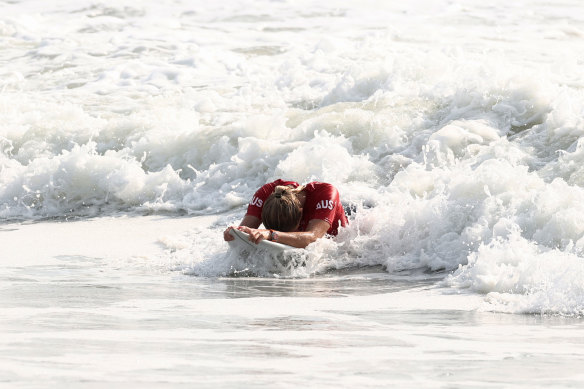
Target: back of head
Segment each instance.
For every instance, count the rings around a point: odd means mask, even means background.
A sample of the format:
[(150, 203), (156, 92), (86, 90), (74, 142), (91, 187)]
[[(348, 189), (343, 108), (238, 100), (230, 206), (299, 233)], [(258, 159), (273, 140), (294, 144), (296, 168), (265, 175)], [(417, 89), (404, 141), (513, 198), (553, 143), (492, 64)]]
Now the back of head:
[(266, 228), (284, 232), (292, 231), (297, 227), (301, 220), (302, 214), (301, 204), (296, 195), (304, 187), (292, 188), (285, 186), (277, 186), (272, 194), (268, 197), (264, 203), (262, 213), (262, 222)]

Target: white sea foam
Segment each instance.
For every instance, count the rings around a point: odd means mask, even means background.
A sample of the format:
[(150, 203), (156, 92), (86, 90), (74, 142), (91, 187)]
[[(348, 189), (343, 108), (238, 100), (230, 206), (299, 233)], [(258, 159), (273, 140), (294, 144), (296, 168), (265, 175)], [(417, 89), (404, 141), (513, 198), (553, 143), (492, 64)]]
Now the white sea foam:
[[(228, 252), (218, 237), (226, 225), (238, 221), (251, 194), (264, 182), (280, 177), (302, 181), (319, 180), (336, 184), (345, 204), (357, 207), (350, 224), (336, 239), (318, 242), (301, 255), (305, 266), (277, 273), (300, 277), (342, 267), (384, 265), (390, 273), (420, 268), (455, 272), (444, 284), (488, 294), (489, 310), (582, 314), (584, 300), (581, 265), (584, 243), (583, 168), (584, 100), (579, 42), (584, 29), (576, 0), (557, 7), (521, 3), (512, 7), (528, 8), (531, 12), (503, 11), (502, 1), (478, 8), (472, 2), (420, 1), (399, 5), (344, 1), (334, 6), (309, 2), (209, 2), (192, 7), (188, 2), (117, 2), (115, 6), (97, 4), (84, 8), (71, 1), (48, 2), (0, 3), (0, 216), (5, 219), (39, 219), (51, 217), (114, 215), (120, 212), (221, 215), (218, 223), (203, 226), (189, 236), (165, 238), (173, 265), (195, 275), (221, 275), (249, 269), (250, 264)], [(256, 265), (255, 273), (273, 275), (273, 269)]]

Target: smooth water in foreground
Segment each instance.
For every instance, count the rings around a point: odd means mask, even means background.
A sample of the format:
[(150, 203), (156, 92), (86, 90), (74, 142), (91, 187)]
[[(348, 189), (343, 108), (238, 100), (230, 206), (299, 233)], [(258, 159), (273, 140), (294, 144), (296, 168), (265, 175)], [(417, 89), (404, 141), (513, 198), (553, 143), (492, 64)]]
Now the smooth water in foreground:
[[(231, 0), (208, 2), (177, 0), (119, 0), (115, 4), (69, 0), (0, 1), (0, 386), (12, 387), (399, 387), (486, 388), (581, 387), (584, 383), (584, 185), (584, 11), (580, 0), (551, 3), (527, 1), (416, 0), (402, 3), (369, 0), (309, 1)], [(278, 266), (266, 256), (247, 257), (229, 249), (221, 237), (224, 228), (239, 221), (257, 187), (275, 178), (334, 183), (344, 204), (355, 211), (337, 237), (320, 240), (295, 256), (297, 266)]]
[[(416, 270), (392, 275), (379, 266), (336, 270), (306, 278), (200, 277), (169, 269), (168, 252), (153, 245), (160, 230), (172, 232), (189, 229), (198, 218), (121, 217), (69, 222), (4, 225), (0, 232), (4, 242), (35, 241), (7, 253), (17, 261), (4, 261), (1, 274), (0, 381), (8, 387), (126, 387), (130, 386), (153, 387), (379, 387), (390, 385), (415, 388), (424, 387), (578, 387), (584, 380), (580, 367), (584, 361), (584, 323), (580, 318), (495, 313), (482, 310), (483, 297), (436, 286), (445, 274)], [(125, 252), (133, 252), (135, 256), (125, 257)], [(142, 233), (127, 233), (131, 228)]]

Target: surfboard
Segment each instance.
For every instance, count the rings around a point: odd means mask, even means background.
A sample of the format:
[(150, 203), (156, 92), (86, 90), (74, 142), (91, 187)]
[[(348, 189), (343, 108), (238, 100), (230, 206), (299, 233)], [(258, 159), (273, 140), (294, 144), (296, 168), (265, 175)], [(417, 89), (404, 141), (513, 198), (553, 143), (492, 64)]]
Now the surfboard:
[(291, 246), (271, 241), (263, 240), (257, 244), (249, 240), (249, 234), (233, 228), (229, 232), (235, 239), (233, 242), (240, 245), (246, 245), (252, 248), (265, 250), (274, 253), (279, 253), (283, 252), (287, 250), (292, 250), (297, 249)]

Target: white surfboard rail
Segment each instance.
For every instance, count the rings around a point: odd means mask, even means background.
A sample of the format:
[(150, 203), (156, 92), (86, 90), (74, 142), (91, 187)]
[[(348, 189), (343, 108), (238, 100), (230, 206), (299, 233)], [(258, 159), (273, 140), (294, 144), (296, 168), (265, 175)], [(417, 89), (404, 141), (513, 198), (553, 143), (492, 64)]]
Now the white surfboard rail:
[(277, 253), (282, 252), (288, 250), (297, 249), (291, 246), (271, 241), (265, 240), (261, 241), (257, 244), (249, 240), (249, 234), (233, 228), (229, 232), (236, 240), (238, 242), (242, 242), (255, 249), (261, 249)]

